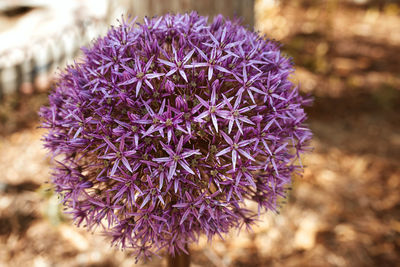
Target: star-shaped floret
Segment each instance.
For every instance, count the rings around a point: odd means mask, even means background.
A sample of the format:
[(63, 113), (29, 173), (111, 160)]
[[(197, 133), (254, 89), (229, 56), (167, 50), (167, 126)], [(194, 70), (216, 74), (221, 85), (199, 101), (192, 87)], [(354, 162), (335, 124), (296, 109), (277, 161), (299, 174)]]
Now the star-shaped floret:
[(261, 72), (249, 78), (247, 72), (247, 67), (243, 65), (242, 77), (240, 77), (234, 73), (233, 74), (233, 75), (236, 79), (241, 85), (241, 86), (235, 95), (240, 96), (246, 91), (249, 96), (254, 104), (256, 104), (254, 97), (252, 92), (258, 93), (264, 95), (266, 95), (266, 93), (259, 89), (253, 86), (253, 84), (264, 74)]
[(233, 56), (229, 54), (222, 56), (221, 57), (221, 53), (216, 47), (212, 48), (211, 55), (207, 56), (202, 50), (196, 47), (197, 52), (198, 52), (202, 59), (203, 59), (207, 62), (195, 62), (190, 65), (190, 67), (208, 67), (208, 80), (211, 80), (213, 76), (214, 70), (215, 69), (222, 72), (230, 74), (231, 72), (221, 65), (226, 59)]
[(222, 150), (215, 155), (218, 157), (220, 157), (230, 152), (232, 153), (232, 162), (233, 170), (235, 170), (238, 157), (238, 152), (242, 155), (249, 159), (253, 161), (255, 161), (255, 160), (249, 153), (246, 148), (241, 148), (248, 145), (254, 141), (253, 139), (247, 140), (239, 141), (240, 137), (240, 132), (238, 131), (235, 136), (233, 141), (225, 132), (221, 131), (221, 134), (229, 146)]
[(225, 118), (227, 114), (226, 111), (222, 110), (222, 109), (226, 104), (225, 100), (217, 104), (216, 103), (216, 91), (217, 85), (214, 85), (212, 91), (211, 95), (211, 99), (208, 101), (206, 101), (197, 95), (195, 95), (196, 97), (200, 102), (207, 110), (198, 115), (194, 120), (198, 122), (203, 122), (202, 118), (207, 117), (205, 116), (210, 116), (213, 124), (215, 128), (216, 132), (218, 132), (218, 126), (217, 115), (223, 118)]
[(122, 161), (123, 165), (131, 172), (133, 171), (131, 167), (130, 161), (127, 158), (131, 157), (136, 154), (136, 150), (134, 149), (130, 149), (132, 150), (125, 151), (125, 140), (127, 136), (128, 135), (123, 135), (120, 139), (120, 144), (118, 149), (108, 138), (104, 138), (103, 140), (107, 143), (108, 147), (108, 151), (111, 150), (111, 151), (102, 156), (98, 157), (100, 158), (108, 160), (112, 160), (114, 161), (113, 166), (109, 174), (111, 176), (113, 176), (117, 170), (118, 167), (120, 162)]
[(165, 75), (168, 77), (176, 72), (180, 72), (179, 73), (186, 82), (188, 82), (188, 80), (184, 70), (186, 68), (191, 68), (191, 66), (186, 64), (191, 58), (193, 54), (195, 51), (194, 49), (192, 50), (187, 54), (183, 57), (183, 53), (179, 53), (179, 56), (176, 51), (176, 50), (173, 45), (172, 47), (173, 53), (174, 54), (174, 58), (173, 62), (162, 59), (159, 59), (159, 62), (171, 68), (169, 72)]
[(235, 122), (241, 134), (243, 134), (243, 130), (241, 125), (241, 121), (253, 125), (255, 124), (246, 116), (242, 114), (247, 112), (251, 110), (256, 107), (256, 105), (248, 106), (242, 107), (244, 108), (239, 108), (241, 100), (241, 95), (238, 96), (235, 101), (234, 105), (232, 106), (229, 100), (223, 94), (224, 100), (229, 109), (228, 119), (230, 120), (228, 126), (228, 132), (230, 135), (233, 125), (234, 121)]
[(141, 65), (143, 64), (138, 56), (136, 56), (135, 59), (135, 65), (134, 69), (131, 68), (125, 65), (121, 65), (130, 75), (134, 76), (134, 77), (130, 79), (123, 82), (119, 83), (119, 86), (124, 85), (128, 85), (134, 83), (136, 83), (136, 97), (138, 97), (140, 90), (144, 81), (151, 89), (154, 89), (153, 85), (150, 82), (151, 79), (157, 78), (164, 75), (165, 74), (159, 73), (152, 73), (154, 72), (147, 73), (150, 68), (154, 58), (154, 56), (149, 59), (145, 66)]
[(184, 138), (185, 137), (181, 136), (175, 152), (171, 147), (167, 145), (162, 142), (160, 142), (164, 150), (164, 151), (168, 153), (169, 157), (155, 158), (152, 160), (157, 162), (162, 163), (169, 167), (169, 172), (167, 178), (170, 182), (171, 178), (176, 175), (176, 171), (178, 164), (186, 171), (191, 174), (196, 174), (190, 168), (188, 163), (185, 159), (193, 155), (201, 155), (199, 149), (195, 150), (183, 149)]

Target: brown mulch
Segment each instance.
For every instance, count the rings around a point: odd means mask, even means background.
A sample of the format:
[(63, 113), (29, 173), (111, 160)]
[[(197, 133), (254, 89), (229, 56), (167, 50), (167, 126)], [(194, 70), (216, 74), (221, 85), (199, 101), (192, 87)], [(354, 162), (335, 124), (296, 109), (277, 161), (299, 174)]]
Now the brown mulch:
[[(234, 231), (223, 241), (216, 238), (211, 246), (203, 239), (191, 246), (193, 266), (395, 266), (400, 260), (400, 79), (398, 68), (400, 57), (400, 6), (395, 4), (375, 5), (355, 5), (348, 1), (327, 1), (327, 5), (314, 1), (284, 1), (278, 8), (265, 5), (266, 1), (258, 0), (256, 11), (258, 28), (267, 35), (283, 41), (285, 52), (293, 57), (297, 67), (294, 79), (300, 82), (303, 91), (312, 93), (315, 98), (314, 105), (308, 109), (310, 126), (314, 134), (313, 145), (314, 151), (303, 158), (307, 167), (302, 178), (296, 177), (288, 202), (282, 206), (280, 215), (270, 213), (262, 216), (258, 225), (252, 232), (242, 231), (239, 235)], [(73, 226), (68, 218), (61, 215), (57, 197), (48, 192), (49, 162), (40, 140), (43, 131), (37, 128), (38, 120), (36, 113), (39, 106), (46, 102), (46, 93), (39, 93), (29, 96), (9, 96), (0, 103), (0, 266), (134, 266), (134, 258), (126, 253), (110, 248), (108, 242), (98, 233), (92, 234)], [(163, 259), (154, 258), (151, 262), (140, 262), (137, 266), (159, 266), (165, 263)]]

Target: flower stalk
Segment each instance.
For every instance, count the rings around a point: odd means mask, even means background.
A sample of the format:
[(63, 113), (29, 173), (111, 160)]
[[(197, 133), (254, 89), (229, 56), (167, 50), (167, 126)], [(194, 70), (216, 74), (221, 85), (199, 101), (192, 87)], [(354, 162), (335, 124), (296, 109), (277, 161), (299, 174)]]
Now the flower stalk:
[(188, 254), (187, 254), (183, 252), (181, 254), (175, 255), (168, 255), (167, 260), (167, 266), (170, 267), (189, 267), (190, 265), (190, 257), (189, 250), (186, 246), (186, 250), (188, 251)]

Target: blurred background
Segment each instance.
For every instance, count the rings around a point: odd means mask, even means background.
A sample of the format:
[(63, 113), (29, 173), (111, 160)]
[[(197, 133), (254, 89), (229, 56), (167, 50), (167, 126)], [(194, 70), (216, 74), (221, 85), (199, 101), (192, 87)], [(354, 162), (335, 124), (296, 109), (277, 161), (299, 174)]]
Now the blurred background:
[[(170, 11), (180, 12), (195, 9), (202, 14), (211, 16), (220, 13), (230, 16), (242, 16), (245, 24), (282, 43), (284, 52), (295, 59), (296, 71), (292, 79), (301, 86), (302, 93), (311, 93), (315, 99), (314, 105), (308, 109), (309, 118), (308, 122), (314, 134), (313, 145), (314, 151), (304, 157), (307, 167), (303, 177), (295, 177), (292, 193), (278, 215), (264, 214), (253, 231), (232, 232), (225, 240), (215, 239), (211, 246), (202, 239), (191, 247), (193, 266), (400, 266), (400, 2), (392, 0), (195, 0), (71, 0), (67, 1), (35, 0), (0, 0), (0, 266), (134, 266), (134, 258), (126, 253), (114, 250), (99, 233), (91, 234), (72, 225), (68, 217), (63, 216), (57, 198), (48, 189), (52, 187), (45, 183), (49, 178), (49, 162), (40, 140), (43, 130), (37, 128), (39, 123), (37, 113), (40, 106), (45, 105), (55, 72), (79, 57), (79, 47), (90, 43), (93, 37), (105, 33), (110, 24), (115, 24), (120, 15), (129, 13), (140, 18)], [(155, 258), (148, 262), (140, 262), (137, 266), (162, 266), (163, 259)]]

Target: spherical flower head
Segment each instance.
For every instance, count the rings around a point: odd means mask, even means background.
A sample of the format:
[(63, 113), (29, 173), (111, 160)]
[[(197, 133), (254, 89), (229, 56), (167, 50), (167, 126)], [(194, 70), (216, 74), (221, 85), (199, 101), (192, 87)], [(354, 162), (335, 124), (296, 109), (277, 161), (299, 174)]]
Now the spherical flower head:
[[(83, 48), (84, 56), (81, 62), (67, 67), (61, 74), (55, 87), (49, 96), (50, 106), (41, 108), (42, 126), (48, 129), (43, 141), (55, 158), (55, 165), (51, 180), (77, 224), (92, 229), (100, 224), (111, 237), (113, 244), (133, 250), (139, 258), (165, 248), (172, 254), (184, 251), (187, 244), (198, 239), (200, 234), (206, 234), (209, 238), (226, 233), (232, 228), (249, 227), (261, 211), (277, 210), (277, 201), (285, 196), (293, 174), (303, 171), (298, 156), (308, 148), (311, 132), (304, 124), (306, 117), (303, 107), (310, 100), (299, 95), (298, 88), (288, 79), (293, 70), (292, 61), (281, 54), (278, 43), (267, 40), (241, 26), (237, 21), (229, 21), (218, 15), (210, 25), (206, 18), (193, 13), (181, 15), (168, 15), (145, 20), (143, 24), (137, 24), (133, 21), (122, 21), (118, 27), (111, 28), (106, 36), (95, 40), (89, 48)], [(245, 207), (249, 200), (258, 204), (258, 212)]]

